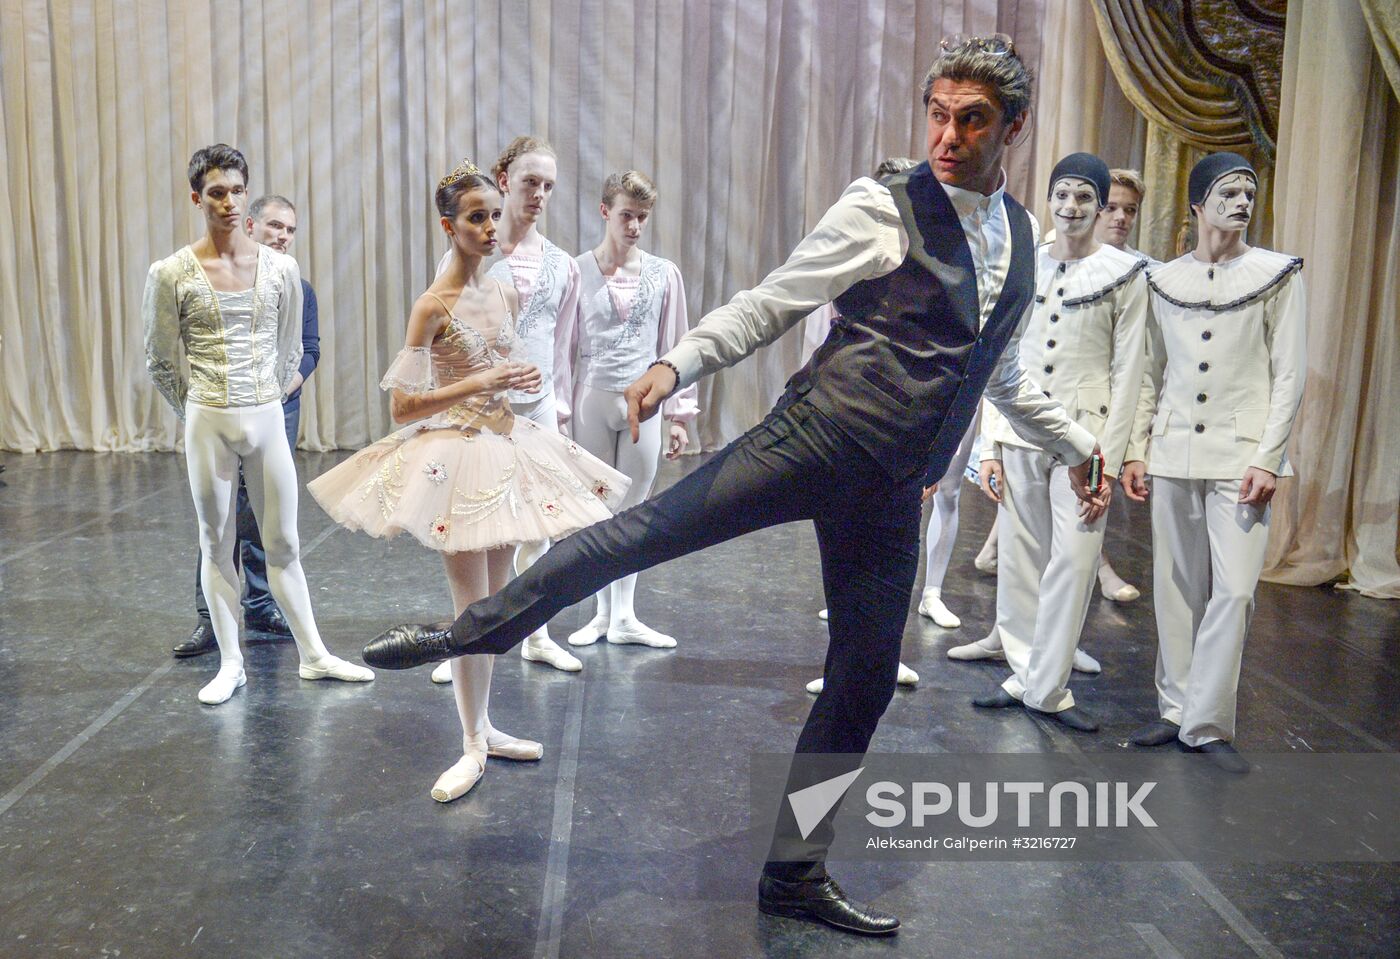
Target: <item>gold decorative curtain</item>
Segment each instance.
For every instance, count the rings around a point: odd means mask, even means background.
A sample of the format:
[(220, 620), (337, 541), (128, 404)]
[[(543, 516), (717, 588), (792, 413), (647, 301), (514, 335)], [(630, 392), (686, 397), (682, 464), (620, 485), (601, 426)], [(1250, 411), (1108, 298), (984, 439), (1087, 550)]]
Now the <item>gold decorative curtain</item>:
[(1382, 66), (1396, 95), (1400, 97), (1400, 5), (1394, 0), (1358, 0), (1368, 25)]

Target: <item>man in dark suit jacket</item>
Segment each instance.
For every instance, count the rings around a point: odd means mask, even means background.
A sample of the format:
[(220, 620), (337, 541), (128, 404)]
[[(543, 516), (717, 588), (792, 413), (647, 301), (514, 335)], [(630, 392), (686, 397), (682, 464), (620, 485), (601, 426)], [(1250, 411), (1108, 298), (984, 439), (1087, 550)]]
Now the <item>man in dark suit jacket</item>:
[[(246, 582), (242, 602), (245, 630), (291, 639), (290, 626), (271, 594), (267, 578), (265, 553), (246, 489), (240, 477), (236, 505), (236, 532), (235, 563), (241, 567)], [(302, 385), (315, 369), (319, 360), (319, 331), (317, 298), (309, 283), (302, 278), (303, 301), (302, 326), (303, 353), (298, 371), (283, 401), (284, 426), (289, 445), (294, 451), (297, 442)], [(267, 194), (254, 200), (245, 219), (244, 228), (255, 241), (282, 253), (288, 253), (297, 231), (296, 211), (291, 201), (281, 195)], [(200, 559), (197, 552), (195, 583), (195, 606), (199, 621), (190, 636), (172, 648), (175, 657), (198, 656), (218, 648), (200, 581)]]
[[(780, 268), (709, 315), (626, 392), (634, 431), (672, 392), (769, 344), (820, 304), (835, 300), (842, 318), (766, 419), (680, 482), (644, 504), (568, 537), (509, 586), (468, 608), (450, 628), (396, 626), (366, 646), (365, 661), (395, 669), (462, 654), (504, 653), (550, 616), (615, 579), (756, 529), (801, 519), (814, 521), (821, 554), (831, 633), (823, 684), (798, 741), (797, 753), (835, 753), (858, 763), (894, 690), (902, 636), (918, 561), (921, 492), (942, 476), (985, 390), (1021, 434), (1067, 461), (1079, 497), (1089, 502), (1088, 462), (1096, 440), (1023, 376), (1017, 361), (1017, 332), (1033, 301), (1035, 226), (1025, 210), (1003, 191), (1002, 153), (1024, 125), (1031, 94), (1029, 76), (1007, 37), (947, 42), (922, 85), (928, 135), (928, 162), (879, 182), (864, 177), (852, 184)], [(824, 869), (834, 810), (803, 840), (785, 802), (759, 890), (759, 909), (872, 936), (893, 933), (899, 920), (848, 900)], [(809, 784), (795, 761), (788, 792)]]

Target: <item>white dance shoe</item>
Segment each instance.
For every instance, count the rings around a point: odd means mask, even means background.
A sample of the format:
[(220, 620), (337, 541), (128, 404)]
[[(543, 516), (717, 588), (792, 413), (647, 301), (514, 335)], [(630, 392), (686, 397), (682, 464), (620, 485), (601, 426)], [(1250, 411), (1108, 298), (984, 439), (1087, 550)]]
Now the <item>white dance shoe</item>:
[(982, 660), (1005, 661), (1006, 657), (998, 638), (995, 634), (973, 642), (949, 648), (947, 652), (947, 658), (958, 661), (975, 661)]
[(480, 754), (473, 752), (465, 754), (455, 764), (440, 775), (430, 791), (431, 797), (437, 802), (448, 803), (464, 795), (478, 783), (484, 774), (484, 754)]
[(939, 591), (930, 590), (923, 593), (918, 609), (920, 615), (931, 620), (940, 627), (946, 629), (952, 629), (960, 627), (961, 619), (947, 609), (941, 600), (941, 595)]
[(581, 661), (552, 640), (544, 628), (526, 638), (521, 647), (522, 658), (528, 661), (542, 663), (566, 672), (579, 672), (584, 667)]
[(1072, 670), (1091, 675), (1100, 674), (1102, 667), (1098, 661), (1080, 648), (1076, 648), (1073, 659)]
[(437, 665), (431, 672), (430, 678), (433, 683), (444, 685), (449, 685), (453, 682), (450, 664), (452, 660), (445, 660)]
[(486, 753), (487, 757), (522, 762), (537, 761), (543, 757), (543, 747), (541, 743), (508, 735), (492, 727), (488, 732), (486, 738), (487, 748)]
[(615, 626), (609, 624), (606, 637), (608, 643), (623, 645), (632, 644), (643, 645), (655, 648), (672, 648), (676, 646), (676, 640), (672, 637), (655, 630), (638, 621), (634, 620)]
[(1138, 588), (1124, 581), (1107, 561), (1102, 561), (1098, 571), (1101, 595), (1106, 599), (1114, 602), (1123, 603), (1131, 602), (1140, 598), (1141, 594)]
[(995, 574), (998, 565), (996, 545), (993, 545), (989, 548), (985, 546), (974, 559), (974, 567), (979, 571), (988, 574)]
[(606, 637), (608, 629), (608, 617), (595, 616), (589, 623), (570, 634), (567, 638), (568, 644), (575, 647), (592, 645)]
[(824, 608), (817, 614), (819, 619), (824, 622), (829, 621), (829, 609)]
[(235, 690), (246, 685), (246, 675), (241, 665), (221, 667), (216, 677), (199, 690), (198, 697), (200, 702), (207, 705), (219, 705), (230, 699)]
[(330, 679), (348, 682), (368, 682), (374, 680), (375, 674), (369, 668), (349, 662), (334, 656), (329, 656), (316, 662), (304, 661), (300, 663), (298, 671), (300, 678), (307, 680), (325, 680)]
[[(908, 687), (916, 687), (919, 681), (919, 677), (916, 671), (901, 662), (898, 669), (897, 684)], [(805, 686), (808, 692), (815, 695), (821, 693), (824, 687), (824, 679), (819, 678), (810, 682)]]

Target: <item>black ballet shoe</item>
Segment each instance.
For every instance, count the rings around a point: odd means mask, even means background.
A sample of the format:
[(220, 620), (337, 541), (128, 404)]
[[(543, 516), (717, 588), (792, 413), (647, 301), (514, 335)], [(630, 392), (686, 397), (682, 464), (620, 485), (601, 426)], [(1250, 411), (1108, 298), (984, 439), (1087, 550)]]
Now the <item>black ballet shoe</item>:
[(455, 655), (450, 623), (440, 623), (432, 625), (406, 624), (396, 625), (373, 639), (363, 648), (363, 658), (367, 664), (383, 669), (406, 669), (451, 658)]
[(1080, 732), (1098, 732), (1099, 724), (1095, 719), (1082, 709), (1076, 706), (1072, 706), (1064, 710), (1049, 712), (1027, 707), (1029, 713), (1055, 722), (1069, 729)]
[(1230, 743), (1224, 741), (1216, 740), (1203, 743), (1196, 747), (1185, 747), (1188, 751), (1200, 753), (1207, 755), (1215, 766), (1223, 771), (1235, 774), (1247, 774), (1250, 770), (1250, 765), (1234, 748)]
[(1138, 729), (1130, 735), (1129, 740), (1134, 745), (1149, 747), (1164, 745), (1177, 740), (1180, 730), (1179, 724), (1163, 719), (1158, 719)]
[(972, 699), (972, 705), (986, 709), (1002, 709), (1021, 705), (1021, 701), (1017, 699), (1003, 688), (997, 687), (995, 691), (989, 694)]
[(901, 923), (896, 917), (850, 900), (831, 877), (794, 881), (776, 879), (765, 874), (759, 884), (758, 909), (765, 914), (824, 924), (841, 931), (868, 936), (886, 936), (896, 933)]

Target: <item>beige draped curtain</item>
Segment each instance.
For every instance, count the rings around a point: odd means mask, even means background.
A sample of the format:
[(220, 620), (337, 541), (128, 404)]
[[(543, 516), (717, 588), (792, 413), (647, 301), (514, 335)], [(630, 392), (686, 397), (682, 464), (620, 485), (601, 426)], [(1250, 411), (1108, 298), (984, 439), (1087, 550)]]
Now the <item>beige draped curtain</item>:
[(1309, 378), (1290, 447), (1299, 476), (1282, 486), (1275, 502), (1267, 575), (1273, 581), (1308, 585), (1324, 582), (1350, 571), (1349, 585), (1373, 596), (1400, 598), (1400, 567), (1397, 562), (1397, 511), (1400, 506), (1400, 106), (1356, 0), (1291, 0), (1289, 5), (1275, 204), (1277, 248), (1305, 257), (1309, 316)]
[[(436, 179), (466, 153), (485, 166), (516, 133), (537, 131), (558, 147), (560, 179), (543, 231), (571, 253), (592, 247), (602, 235), (596, 199), (606, 173), (634, 166), (654, 175), (661, 192), (647, 247), (679, 263), (693, 320), (776, 266), (849, 181), (889, 154), (921, 155), (923, 142), (917, 86), (943, 34), (1009, 32), (1034, 65), (1044, 0), (244, 0), (0, 0), (0, 449), (169, 450), (179, 441), (176, 421), (145, 375), (139, 307), (147, 265), (199, 235), (182, 172), (193, 148), (223, 139), (242, 148), (252, 167), (251, 191), (285, 193), (298, 204), (300, 229), (293, 251), (319, 296), (323, 353), (303, 397), (302, 446), (315, 449), (360, 446), (391, 429), (378, 377), (401, 343), (408, 306), (429, 280), (442, 245), (430, 199)], [(715, 447), (758, 420), (798, 362), (800, 335), (785, 340), (705, 384), (700, 434)], [(1029, 179), (1030, 143), (1011, 159), (1013, 188)]]

